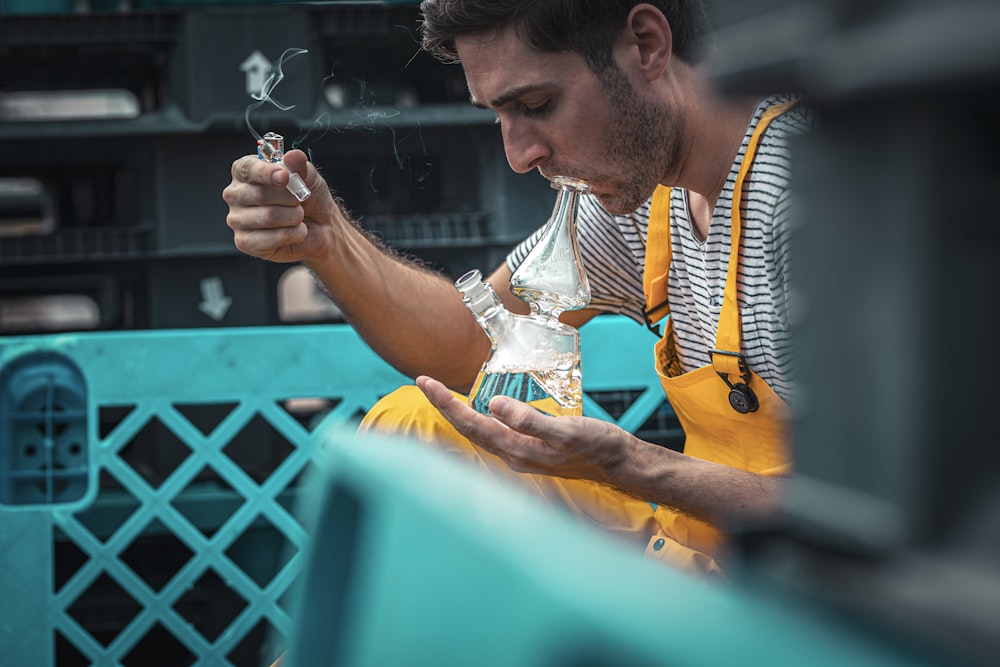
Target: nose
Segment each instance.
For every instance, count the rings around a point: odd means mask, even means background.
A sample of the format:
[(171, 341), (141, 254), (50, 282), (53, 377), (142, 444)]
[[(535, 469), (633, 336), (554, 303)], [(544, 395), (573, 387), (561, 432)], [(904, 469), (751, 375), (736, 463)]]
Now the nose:
[(532, 130), (528, 124), (507, 122), (501, 121), (501, 130), (504, 144), (504, 148), (510, 167), (517, 173), (526, 173), (543, 165), (551, 157), (551, 149), (544, 137), (537, 132)]

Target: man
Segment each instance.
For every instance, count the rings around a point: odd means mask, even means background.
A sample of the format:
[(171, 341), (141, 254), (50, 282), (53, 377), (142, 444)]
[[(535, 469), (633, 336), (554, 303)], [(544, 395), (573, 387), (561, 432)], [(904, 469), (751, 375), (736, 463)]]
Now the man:
[[(490, 402), (492, 416), (479, 415), (447, 387), (467, 391), (488, 352), (488, 339), (462, 304), (451, 281), (381, 249), (350, 220), (301, 153), (292, 151), (285, 159), (316, 194), (301, 205), (285, 191), (286, 172), (248, 156), (233, 163), (233, 181), (224, 193), (237, 246), (244, 252), (277, 261), (302, 261), (314, 271), (352, 324), (378, 354), (417, 382), (382, 400), (366, 418), (362, 428), (405, 432), (464, 456), (488, 473), (509, 478), (605, 529), (645, 547), (648, 555), (701, 574), (717, 575), (725, 542), (719, 526), (769, 517), (780, 501), (781, 475), (788, 470), (786, 405), (789, 387), (787, 305), (788, 136), (806, 129), (809, 117), (788, 98), (728, 99), (713, 90), (705, 70), (707, 22), (699, 1), (562, 0), (425, 0), (422, 5), (424, 47), (463, 66), (473, 104), (496, 111), (509, 164), (515, 171), (570, 176), (590, 182), (596, 199), (580, 209), (580, 242), (593, 293), (591, 308), (566, 314), (563, 319), (577, 327), (601, 311), (623, 312), (640, 321), (672, 313), (655, 353), (664, 388), (686, 431), (684, 455), (641, 440), (609, 423), (582, 417), (548, 417), (517, 401), (499, 397)], [(509, 277), (528, 247), (522, 244), (489, 279), (510, 310), (528, 310), (508, 290)]]

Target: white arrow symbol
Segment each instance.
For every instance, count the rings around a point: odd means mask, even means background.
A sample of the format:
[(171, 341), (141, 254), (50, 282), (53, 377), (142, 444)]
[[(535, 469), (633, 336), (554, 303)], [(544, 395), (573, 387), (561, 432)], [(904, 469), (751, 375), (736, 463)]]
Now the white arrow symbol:
[(199, 309), (208, 316), (217, 321), (222, 320), (231, 305), (232, 301), (231, 297), (225, 296), (221, 278), (217, 277), (210, 277), (200, 281), (200, 287), (203, 301), (199, 304)]
[(246, 77), (245, 81), (247, 94), (253, 96), (261, 93), (264, 87), (266, 79), (270, 75), (273, 68), (271, 61), (266, 58), (259, 50), (256, 50), (242, 62), (240, 66), (241, 71), (246, 72)]

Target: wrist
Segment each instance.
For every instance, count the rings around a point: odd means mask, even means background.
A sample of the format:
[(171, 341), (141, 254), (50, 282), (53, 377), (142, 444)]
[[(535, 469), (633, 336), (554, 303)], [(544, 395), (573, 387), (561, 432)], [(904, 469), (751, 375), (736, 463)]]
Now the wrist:
[(313, 222), (308, 223), (313, 228), (310, 234), (313, 238), (313, 242), (309, 244), (309, 252), (305, 253), (301, 259), (302, 263), (323, 279), (339, 280), (343, 275), (371, 262), (370, 255), (366, 250), (367, 243), (364, 236), (345, 214), (337, 209)]

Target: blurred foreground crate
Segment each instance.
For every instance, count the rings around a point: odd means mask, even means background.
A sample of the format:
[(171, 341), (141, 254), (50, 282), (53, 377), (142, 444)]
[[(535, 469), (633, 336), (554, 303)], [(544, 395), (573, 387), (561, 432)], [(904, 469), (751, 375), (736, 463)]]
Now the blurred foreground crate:
[[(95, 664), (151, 667), (189, 665), (246, 667), (270, 663), (281, 649), (272, 638), (291, 636), (287, 591), (298, 573), (307, 535), (292, 511), (302, 478), (311, 467), (326, 430), (352, 426), (379, 397), (409, 381), (380, 361), (346, 324), (317, 326), (112, 332), (0, 338), (0, 600), (0, 666), (71, 667)], [(628, 430), (646, 429), (666, 405), (649, 357), (635, 350), (648, 350), (653, 340), (645, 328), (621, 317), (601, 317), (583, 328), (585, 414), (615, 421)]]
[(330, 431), (304, 496), (309, 500), (300, 516), (312, 535), (292, 606), (293, 636), (283, 667), (382, 667), (389, 665), (452, 667), (740, 667), (980, 667), (953, 654), (928, 649), (919, 636), (902, 637), (879, 625), (830, 607), (819, 607), (789, 586), (765, 585), (737, 567), (726, 586), (697, 579), (644, 557), (634, 549), (492, 477), (472, 478), (460, 461), (441, 452), (393, 441)]

